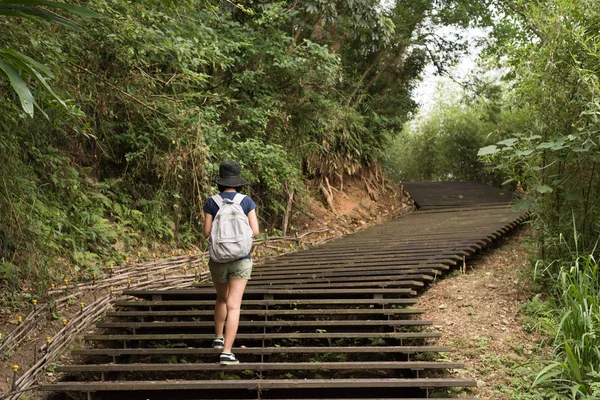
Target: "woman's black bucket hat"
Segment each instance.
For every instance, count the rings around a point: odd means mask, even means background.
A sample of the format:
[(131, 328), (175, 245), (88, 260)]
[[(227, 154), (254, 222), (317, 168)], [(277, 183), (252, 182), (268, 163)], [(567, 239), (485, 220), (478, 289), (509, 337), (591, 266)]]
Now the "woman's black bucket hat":
[(240, 164), (234, 161), (223, 161), (219, 167), (219, 174), (215, 180), (216, 184), (226, 187), (239, 187), (251, 184), (241, 177), (241, 168)]

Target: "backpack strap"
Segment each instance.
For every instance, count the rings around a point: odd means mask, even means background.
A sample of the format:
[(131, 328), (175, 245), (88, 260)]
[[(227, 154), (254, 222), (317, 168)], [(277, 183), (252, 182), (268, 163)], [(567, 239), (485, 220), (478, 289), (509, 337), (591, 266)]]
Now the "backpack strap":
[(243, 199), (247, 196), (239, 193), (236, 193), (236, 194), (233, 199), (233, 203), (237, 205), (241, 205)]
[(211, 199), (215, 202), (219, 209), (222, 208), (223, 202), (223, 201), (222, 197), (218, 194), (211, 197)]

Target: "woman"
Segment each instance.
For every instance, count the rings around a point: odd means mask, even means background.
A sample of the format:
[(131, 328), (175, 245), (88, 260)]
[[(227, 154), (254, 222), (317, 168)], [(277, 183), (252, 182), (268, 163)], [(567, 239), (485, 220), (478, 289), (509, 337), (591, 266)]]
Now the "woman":
[[(218, 361), (222, 364), (233, 364), (240, 363), (231, 351), (237, 332), (239, 323), (241, 302), (246, 285), (251, 276), (252, 266), (251, 253), (230, 262), (216, 262), (211, 255), (209, 267), (214, 286), (217, 293), (214, 316), (215, 328), (215, 337), (213, 341), (213, 348), (223, 350)], [(241, 188), (249, 183), (240, 176), (241, 168), (236, 161), (225, 161), (220, 164), (219, 175), (216, 180), (220, 192), (218, 201), (233, 201)], [(257, 236), (259, 232), (258, 220), (256, 213), (256, 205), (250, 197), (245, 196), (241, 201), (240, 205), (248, 220), (252, 236)], [(210, 237), (213, 226), (213, 222), (219, 210), (219, 206), (213, 198), (209, 198), (203, 208), (205, 215), (205, 226), (204, 232), (206, 237)], [(225, 330), (225, 320), (227, 324)]]

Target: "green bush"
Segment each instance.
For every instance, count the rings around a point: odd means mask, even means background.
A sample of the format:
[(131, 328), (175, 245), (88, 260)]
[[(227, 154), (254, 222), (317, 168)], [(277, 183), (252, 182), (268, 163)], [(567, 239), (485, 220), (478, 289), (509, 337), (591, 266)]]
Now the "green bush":
[(556, 302), (555, 317), (548, 319), (544, 325), (547, 332), (554, 336), (554, 354), (557, 360), (550, 362), (538, 375), (533, 385), (545, 387), (551, 392), (575, 399), (592, 399), (600, 393), (600, 385), (598, 381), (600, 369), (600, 284), (599, 265), (591, 255), (577, 257), (570, 265), (561, 266), (554, 291)]
[[(432, 110), (425, 114), (418, 114), (415, 120), (405, 124), (403, 132), (392, 141), (387, 153), (386, 170), (398, 180), (407, 181), (489, 181), (495, 179), (478, 156), (479, 149), (492, 141), (501, 122), (493, 120), (486, 109), (489, 100), (481, 99), (473, 103), (469, 103), (465, 93), (458, 92), (441, 98), (433, 105)], [(501, 119), (502, 115), (492, 115), (496, 119)]]

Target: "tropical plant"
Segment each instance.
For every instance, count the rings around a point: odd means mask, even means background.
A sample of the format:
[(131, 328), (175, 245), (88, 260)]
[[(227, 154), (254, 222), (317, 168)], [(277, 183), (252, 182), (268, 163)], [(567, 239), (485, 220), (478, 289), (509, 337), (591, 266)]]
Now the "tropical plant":
[[(22, 109), (32, 118), (34, 114), (35, 98), (22, 76), (24, 74), (36, 82), (51, 95), (58, 104), (66, 108), (65, 102), (55, 93), (46, 81), (55, 77), (49, 69), (32, 58), (10, 48), (0, 49), (0, 71), (9, 81), (20, 101)], [(60, 25), (73, 30), (82, 32), (82, 28), (74, 22), (56, 13), (51, 9), (65, 10), (77, 15), (88, 17), (100, 17), (98, 13), (82, 7), (70, 4), (53, 1), (39, 0), (0, 0), (0, 16), (5, 16), (23, 18), (36, 18)]]

